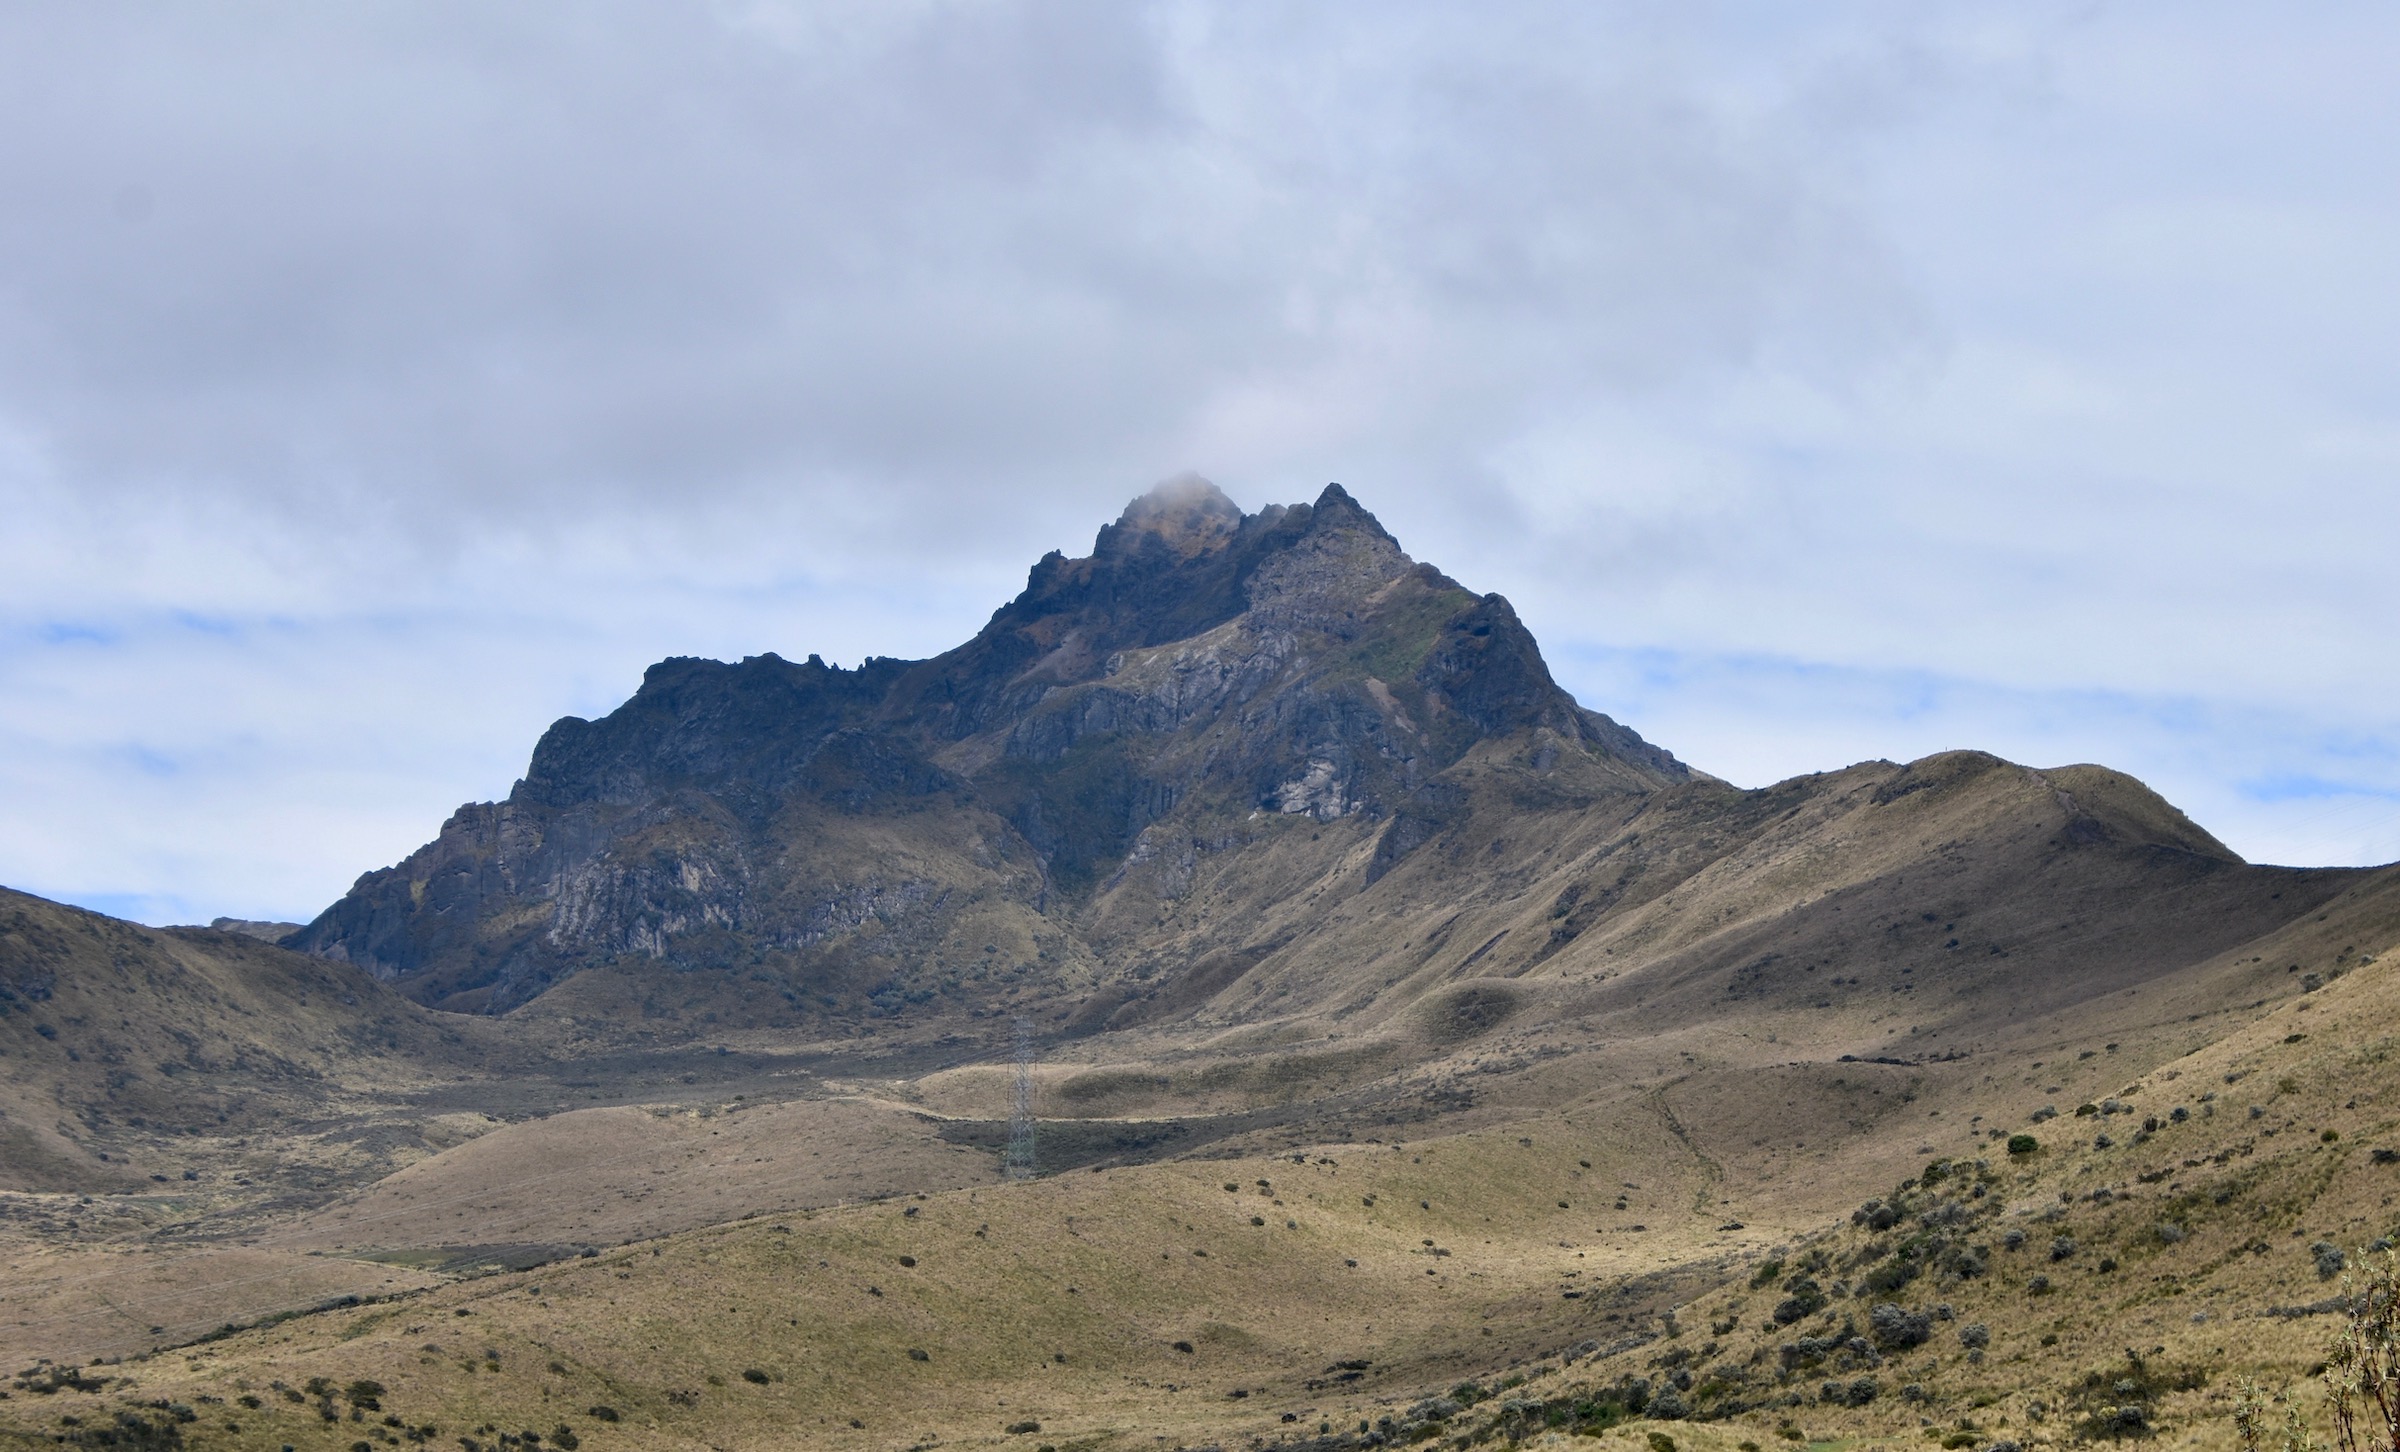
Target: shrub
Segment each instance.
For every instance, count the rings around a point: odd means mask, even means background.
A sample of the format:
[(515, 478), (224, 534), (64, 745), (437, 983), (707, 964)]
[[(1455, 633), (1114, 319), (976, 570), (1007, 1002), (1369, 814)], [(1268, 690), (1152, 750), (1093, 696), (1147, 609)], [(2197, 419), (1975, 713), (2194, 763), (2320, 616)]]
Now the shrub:
[(1823, 1291), (1813, 1279), (1802, 1276), (1787, 1284), (1788, 1297), (1776, 1305), (1771, 1314), (1778, 1325), (1794, 1324), (1821, 1309), (1827, 1303)]
[(2312, 1244), (2310, 1250), (2319, 1278), (2329, 1280), (2338, 1275), (2346, 1268), (2346, 1257), (2343, 1251), (2331, 1242), (2321, 1240)]
[(771, 1379), (768, 1373), (761, 1369), (755, 1368), (746, 1368), (741, 1373), (742, 1379), (750, 1383), (763, 1386), (769, 1384)]
[(2173, 1222), (2162, 1222), (2156, 1228), (2156, 1234), (2161, 1242), (2170, 1245), (2178, 1243), (2185, 1238), (2185, 1231), (2180, 1225)]
[(908, 1348), (907, 1355), (912, 1362), (929, 1362), (930, 1358), (929, 1353), (920, 1348)]
[(2009, 1136), (2006, 1145), (2006, 1151), (2013, 1156), (2021, 1156), (2035, 1153), (2039, 1148), (2039, 1142), (2036, 1137), (2028, 1133), (2020, 1133)]
[(2071, 1237), (2062, 1235), (2055, 1238), (2050, 1246), (2049, 1257), (2054, 1262), (2069, 1259), (2077, 1253), (2078, 1247), (2077, 1242)]
[(1987, 1324), (1979, 1322), (1962, 1326), (1958, 1332), (1958, 1339), (1962, 1347), (1971, 1350), (1988, 1348), (1990, 1341), (1990, 1331)]
[(1666, 1433), (1651, 1430), (1646, 1436), (1651, 1452), (1677, 1452), (1677, 1445), (1674, 1439)]
[(609, 1423), (617, 1423), (620, 1419), (620, 1414), (615, 1408), (605, 1405), (595, 1405), (587, 1408), (587, 1414), (596, 1420)]
[(1921, 1345), (1930, 1339), (1932, 1332), (1932, 1316), (1924, 1312), (1912, 1312), (1893, 1302), (1880, 1302), (1871, 1309), (1869, 1320), (1876, 1343), (1884, 1350), (1899, 1350)]
[(1775, 1283), (1783, 1275), (1784, 1263), (1781, 1259), (1769, 1259), (1761, 1264), (1754, 1273), (1750, 1281), (1751, 1289), (1761, 1289)]
[(1030, 1420), (1023, 1420), (1006, 1425), (1003, 1429), (1005, 1433), (1012, 1435), (1020, 1435), (1038, 1433), (1041, 1429), (1041, 1425), (1038, 1421)]

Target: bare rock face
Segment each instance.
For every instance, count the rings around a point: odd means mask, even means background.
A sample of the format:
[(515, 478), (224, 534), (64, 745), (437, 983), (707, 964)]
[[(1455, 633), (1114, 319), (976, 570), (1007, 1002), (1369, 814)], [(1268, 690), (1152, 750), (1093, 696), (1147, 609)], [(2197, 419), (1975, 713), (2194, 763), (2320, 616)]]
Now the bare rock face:
[[(547, 731), (507, 801), (461, 807), (431, 845), (374, 874), (290, 940), (295, 948), (356, 963), (427, 1004), (489, 1013), (514, 1009), (601, 968), (558, 1000), (613, 1013), (757, 1022), (918, 1012), (995, 1013), (1070, 994), (1204, 943), (1232, 950), (1293, 880), (1247, 869), (1306, 825), (1315, 874), (1355, 850), (1362, 884), (1434, 837), (1494, 770), (1577, 802), (1637, 796), (1692, 779), (1689, 768), (1561, 691), (1505, 599), (1474, 594), (1417, 562), (1337, 485), (1311, 503), (1244, 514), (1211, 484), (1187, 477), (1136, 499), (1079, 560), (1051, 553), (973, 640), (931, 661), (870, 660), (855, 670), (764, 655), (733, 664), (678, 658), (652, 667), (629, 702), (598, 722), (566, 717)], [(1170, 944), (1154, 932), (1155, 904), (1203, 898)]]

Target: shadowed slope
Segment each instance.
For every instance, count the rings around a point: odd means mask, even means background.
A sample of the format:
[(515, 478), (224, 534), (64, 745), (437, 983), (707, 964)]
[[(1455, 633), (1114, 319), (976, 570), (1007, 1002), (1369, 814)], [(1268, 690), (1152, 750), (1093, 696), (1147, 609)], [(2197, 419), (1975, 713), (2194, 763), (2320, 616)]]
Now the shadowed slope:
[(0, 1190), (145, 1188), (154, 1176), (179, 1181), (195, 1139), (230, 1139), (328, 1113), (355, 1086), (416, 1084), (484, 1061), (501, 1037), (485, 1024), (445, 1022), (348, 967), (305, 957), (237, 933), (194, 928), (154, 930), (0, 888), (0, 1149)]

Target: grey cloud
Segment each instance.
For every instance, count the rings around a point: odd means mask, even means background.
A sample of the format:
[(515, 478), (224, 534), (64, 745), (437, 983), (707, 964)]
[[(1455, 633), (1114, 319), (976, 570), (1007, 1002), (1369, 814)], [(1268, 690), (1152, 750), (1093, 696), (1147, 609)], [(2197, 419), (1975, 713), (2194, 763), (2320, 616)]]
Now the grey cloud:
[(210, 13), (115, 4), (15, 8), (1, 21), (0, 180), (19, 218), (0, 238), (0, 410), (86, 488), (200, 487), (295, 510), (496, 513), (874, 485), (922, 499), (1047, 478), (1143, 479), (1181, 462), (1163, 448), (1240, 448), (1241, 399), (1264, 391), (1318, 418), (1330, 441), (1466, 455), (1483, 435), (1590, 387), (1641, 388), (1748, 359), (1770, 338), (1906, 318), (1865, 227), (1814, 174), (1804, 146), (1710, 105), (1631, 6), (1581, 22), (1552, 6), (1346, 10), (1089, 2), (881, 6), (261, 5)]

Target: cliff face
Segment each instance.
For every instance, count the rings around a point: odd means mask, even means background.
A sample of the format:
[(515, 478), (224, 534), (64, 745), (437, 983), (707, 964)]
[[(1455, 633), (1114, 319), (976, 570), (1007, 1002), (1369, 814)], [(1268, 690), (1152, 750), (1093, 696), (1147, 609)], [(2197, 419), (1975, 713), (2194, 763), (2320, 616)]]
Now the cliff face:
[[(733, 665), (680, 658), (653, 667), (629, 702), (602, 720), (555, 723), (506, 802), (462, 807), (433, 842), (396, 867), (372, 873), (289, 944), (356, 963), (427, 1004), (505, 1012), (602, 968), (557, 1002), (662, 1016), (762, 1020), (1015, 1011), (1196, 950), (1249, 951), (1256, 925), (1300, 880), (1342, 870), (1345, 853), (1371, 854), (1370, 879), (1434, 837), (1477, 796), (1467, 778), (1502, 766), (1559, 802), (1632, 798), (1692, 779), (1688, 767), (1559, 690), (1505, 599), (1476, 595), (1419, 563), (1337, 485), (1314, 502), (1245, 515), (1209, 484), (1180, 480), (1135, 501), (1080, 560), (1051, 554), (973, 640), (929, 662), (871, 660), (855, 671), (761, 655)], [(1176, 934), (1158, 934), (1159, 902), (1186, 903)], [(1293, 860), (1274, 873), (1224, 870), (1278, 853)]]

